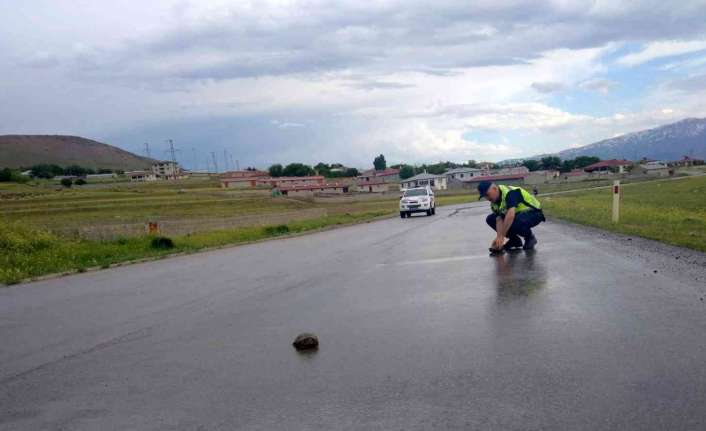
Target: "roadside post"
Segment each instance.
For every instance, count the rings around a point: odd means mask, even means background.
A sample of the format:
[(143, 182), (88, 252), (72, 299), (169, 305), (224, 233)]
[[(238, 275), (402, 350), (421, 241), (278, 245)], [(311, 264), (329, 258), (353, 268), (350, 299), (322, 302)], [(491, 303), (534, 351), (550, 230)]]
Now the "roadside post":
[(613, 183), (613, 194), (612, 217), (612, 223), (618, 223), (619, 219), (620, 192), (620, 181), (616, 179)]

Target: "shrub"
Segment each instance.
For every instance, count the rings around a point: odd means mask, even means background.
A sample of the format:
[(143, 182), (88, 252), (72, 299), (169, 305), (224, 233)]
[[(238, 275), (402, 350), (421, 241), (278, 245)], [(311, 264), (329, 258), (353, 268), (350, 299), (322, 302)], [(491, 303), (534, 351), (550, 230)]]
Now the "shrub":
[(60, 182), (62, 186), (69, 188), (71, 187), (73, 183), (71, 179), (69, 178), (62, 178)]
[(289, 233), (290, 229), (287, 225), (276, 225), (274, 226), (267, 226), (264, 228), (264, 232), (268, 235), (272, 236), (281, 235), (288, 233)]
[(20, 171), (7, 168), (3, 168), (5, 169), (0, 170), (0, 182), (10, 182), (25, 183), (30, 179), (20, 174)]
[(0, 249), (8, 252), (17, 253), (29, 253), (41, 250), (51, 246), (59, 240), (54, 235), (46, 231), (28, 228), (18, 223), (0, 223)]
[(151, 241), (151, 247), (154, 249), (158, 249), (163, 250), (170, 249), (174, 248), (174, 243), (172, 239), (168, 237), (160, 236), (156, 236)]
[(83, 185), (87, 184), (87, 181), (82, 178), (80, 178), (75, 181), (75, 184), (80, 186)]

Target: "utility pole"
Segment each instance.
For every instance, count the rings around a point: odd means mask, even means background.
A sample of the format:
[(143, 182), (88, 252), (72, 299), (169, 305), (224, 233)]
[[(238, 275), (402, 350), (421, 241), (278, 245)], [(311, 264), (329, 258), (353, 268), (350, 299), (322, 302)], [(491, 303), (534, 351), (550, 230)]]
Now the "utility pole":
[(233, 157), (231, 153), (230, 155), (230, 159), (231, 167), (234, 166), (236, 167), (236, 171), (239, 171), (239, 164), (237, 164), (233, 162)]
[(194, 147), (191, 148), (192, 152), (193, 168), (194, 171), (198, 170), (198, 163), (197, 158), (196, 151)]
[(151, 154), (149, 146), (149, 143), (145, 142), (144, 144), (146, 157), (151, 158)]
[(239, 164), (239, 160), (236, 160), (236, 166), (237, 168), (235, 169), (240, 170)]
[(227, 171), (228, 171), (228, 156), (227, 151), (224, 147), (223, 153), (224, 159), (224, 163), (225, 167), (224, 170)]
[(176, 156), (176, 152), (179, 152), (181, 150), (174, 148), (174, 144), (172, 139), (168, 139), (167, 141), (169, 144), (169, 149), (165, 150), (165, 151), (169, 153), (172, 161), (174, 165), (172, 169), (172, 175), (173, 179), (177, 179), (177, 169), (176, 167), (177, 163)]
[(218, 167), (215, 152), (214, 153), (213, 151), (209, 153), (211, 154), (214, 167), (215, 172), (218, 173)]
[(174, 147), (173, 141), (172, 139), (168, 139), (169, 147), (170, 147), (168, 151), (170, 152), (171, 156), (171, 160), (172, 162), (176, 163), (176, 158), (175, 153), (176, 151)]

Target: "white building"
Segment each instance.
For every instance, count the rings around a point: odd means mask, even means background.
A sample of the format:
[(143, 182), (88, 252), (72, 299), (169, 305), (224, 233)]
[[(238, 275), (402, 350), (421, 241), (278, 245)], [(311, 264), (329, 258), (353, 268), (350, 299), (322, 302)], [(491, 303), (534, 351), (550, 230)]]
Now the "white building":
[(475, 176), (482, 176), (484, 172), (480, 169), (467, 167), (458, 168), (452, 169), (446, 172), (447, 180), (466, 180)]
[(125, 172), (126, 177), (128, 178), (130, 182), (141, 182), (154, 181), (158, 179), (154, 172), (150, 171), (141, 170), (139, 171), (133, 171)]
[(401, 185), (402, 189), (407, 189), (411, 188), (428, 186), (435, 190), (446, 190), (448, 186), (446, 174), (440, 175), (427, 174), (426, 172), (401, 181)]
[(153, 173), (157, 178), (162, 179), (177, 179), (182, 177), (183, 173), (181, 168), (178, 163), (170, 161), (161, 161), (153, 164), (151, 169)]

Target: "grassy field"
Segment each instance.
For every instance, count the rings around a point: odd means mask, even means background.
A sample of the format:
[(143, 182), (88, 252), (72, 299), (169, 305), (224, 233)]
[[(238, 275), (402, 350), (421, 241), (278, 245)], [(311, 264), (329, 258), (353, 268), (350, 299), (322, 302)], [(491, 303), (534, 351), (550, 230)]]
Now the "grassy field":
[[(41, 275), (104, 267), (121, 262), (181, 252), (191, 252), (205, 248), (254, 241), (272, 237), (364, 221), (383, 216), (397, 214), (399, 194), (393, 193), (366, 199), (345, 198), (336, 200), (272, 197), (269, 190), (249, 190), (221, 189), (213, 178), (173, 182), (135, 183), (100, 183), (65, 189), (50, 181), (42, 181), (25, 184), (0, 184), (0, 283), (9, 284)], [(151, 246), (152, 237), (144, 235), (120, 235), (100, 240), (66, 234), (74, 229), (91, 227), (97, 231), (137, 225), (142, 229), (147, 221), (189, 223), (200, 226), (219, 220), (245, 220), (249, 225), (171, 236), (175, 247), (167, 249)], [(469, 202), (473, 199), (467, 191), (460, 194), (447, 194), (438, 198), (439, 205)], [(296, 218), (297, 214), (319, 214), (305, 219)], [(286, 219), (273, 223), (269, 220), (283, 215)]]
[[(0, 184), (0, 283), (11, 283), (45, 274), (81, 270), (144, 258), (156, 257), (177, 252), (191, 252), (209, 247), (247, 242), (288, 234), (359, 222), (397, 213), (399, 195), (395, 193), (363, 197), (339, 197), (328, 199), (299, 199), (271, 196), (269, 190), (247, 190), (221, 189), (213, 178), (173, 182), (135, 183), (102, 183), (64, 189), (49, 181), (26, 184)], [(622, 224), (610, 224), (610, 193), (606, 190), (586, 191), (542, 198), (548, 214), (573, 221), (646, 237), (702, 250), (706, 248), (705, 177), (666, 182), (625, 186)], [(149, 221), (187, 223), (209, 229), (170, 236), (175, 245), (170, 250), (151, 246), (152, 237), (144, 235), (144, 224)], [(475, 202), (477, 196), (469, 191), (437, 193), (437, 205), (446, 205)], [(540, 193), (609, 185), (608, 180), (540, 187)], [(87, 227), (99, 231), (115, 231), (114, 235), (99, 239), (66, 233)], [(245, 220), (247, 225), (213, 229), (211, 222), (220, 220)], [(137, 234), (122, 234), (120, 227), (138, 226)]]
[(585, 191), (545, 197), (541, 200), (548, 215), (579, 223), (627, 234), (640, 236), (706, 252), (706, 176), (668, 181), (626, 185), (622, 189), (620, 222), (614, 225), (611, 221), (612, 193), (610, 189)]

